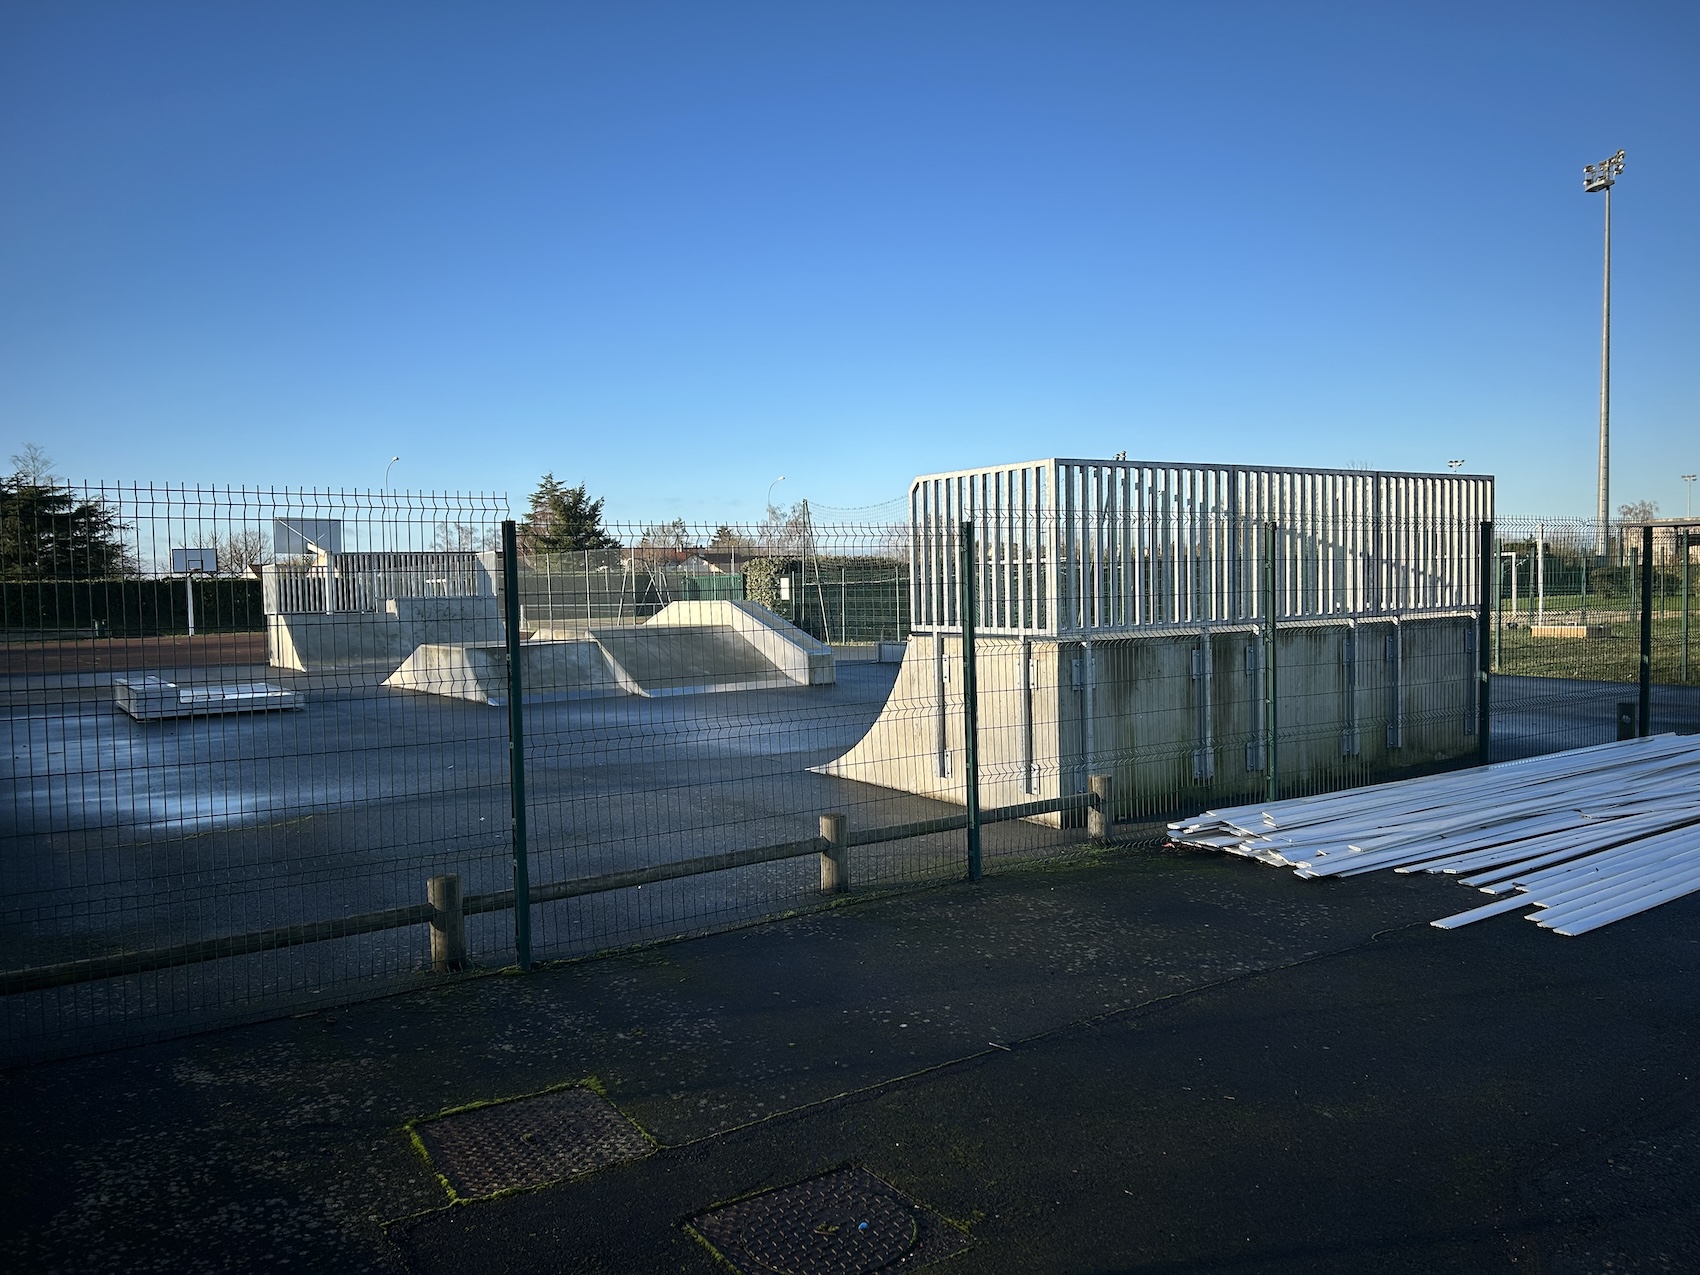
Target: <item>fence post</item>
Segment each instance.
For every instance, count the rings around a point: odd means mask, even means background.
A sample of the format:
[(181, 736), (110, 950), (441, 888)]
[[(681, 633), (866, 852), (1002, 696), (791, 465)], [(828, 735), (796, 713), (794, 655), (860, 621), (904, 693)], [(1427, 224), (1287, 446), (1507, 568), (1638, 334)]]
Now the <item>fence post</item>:
[(1691, 530), (1685, 526), (1681, 533), (1682, 570), (1681, 585), (1681, 682), (1686, 685), (1689, 680), (1690, 580), (1690, 560), (1692, 552)]
[(828, 843), (828, 848), (819, 855), (822, 894), (848, 893), (851, 888), (848, 854), (848, 822), (846, 813), (821, 814), (819, 821), (820, 837)]
[(1112, 797), (1112, 777), (1108, 775), (1091, 775), (1089, 779), (1089, 790), (1093, 800), (1088, 809), (1087, 827), (1089, 839), (1096, 842), (1106, 842), (1110, 840), (1113, 820)]
[(1278, 758), (1276, 619), (1276, 567), (1277, 523), (1269, 522), (1264, 527), (1264, 548), (1262, 568), (1262, 602), (1264, 621), (1264, 712), (1266, 779), (1266, 800), (1273, 802), (1279, 800)]
[(1498, 560), (1495, 552), (1494, 525), (1490, 520), (1480, 523), (1480, 593), (1478, 613), (1476, 674), (1478, 686), (1477, 709), (1478, 764), (1488, 764), (1490, 752), (1491, 705), (1490, 701), (1491, 677), (1490, 640), (1492, 636), (1492, 604), (1497, 591)]
[(961, 525), (962, 636), (965, 740), (964, 744), (965, 800), (967, 819), (968, 880), (979, 881), (982, 874), (981, 836), (978, 781), (977, 720), (977, 694), (975, 632), (977, 605), (977, 555), (975, 551), (974, 523), (966, 519)]
[(462, 883), (458, 873), (430, 877), (427, 882), (428, 901), (436, 911), (430, 922), (432, 971), (436, 973), (449, 973), (465, 968), (466, 960)]
[(520, 970), (530, 971), (531, 958), (523, 722), (523, 692), (519, 620), (520, 600), (516, 525), (511, 519), (502, 522), (505, 629), (508, 672), (508, 690), (511, 798), (515, 905), (515, 945)]
[(1645, 738), (1652, 733), (1650, 714), (1653, 570), (1653, 550), (1654, 528), (1649, 524), (1642, 527), (1640, 587), (1639, 699), (1638, 718), (1638, 735)]

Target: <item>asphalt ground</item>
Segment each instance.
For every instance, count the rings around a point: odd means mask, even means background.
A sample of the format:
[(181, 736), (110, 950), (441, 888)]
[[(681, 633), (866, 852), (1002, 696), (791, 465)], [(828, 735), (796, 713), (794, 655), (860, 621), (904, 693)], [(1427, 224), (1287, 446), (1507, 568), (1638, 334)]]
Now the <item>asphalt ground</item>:
[(0, 642), (0, 677), (28, 677), (32, 675), (122, 673), (146, 667), (208, 668), (224, 665), (264, 665), (268, 658), (267, 635), (263, 632), (211, 632), (190, 637), (186, 635), (26, 642)]
[[(8, 1159), (0, 1264), (17, 1271), (725, 1271), (690, 1227), (718, 1205), (849, 1166), (865, 1170), (934, 1215), (965, 1248), (927, 1268), (942, 1271), (1684, 1271), (1700, 1269), (1700, 901), (1687, 899), (1574, 940), (1508, 917), (1447, 933), (1425, 924), (1471, 896), (1453, 881), (1388, 874), (1310, 882), (1245, 860), (1146, 849), (861, 901), (769, 924), (516, 974), (449, 978), (435, 990), (0, 1074)], [(654, 1141), (653, 1154), (516, 1194), (456, 1203), (411, 1142), (409, 1124), (449, 1109), (586, 1082)], [(802, 1249), (831, 1241), (805, 1226)]]
[[(306, 695), (307, 711), (136, 723), (111, 707), (108, 672), (0, 678), (6, 748), (0, 754), (0, 860), (9, 892), (0, 925), (0, 965), (14, 967), (160, 947), (420, 902), (428, 876), (456, 871), (469, 894), (506, 888), (511, 876), (506, 714), (481, 704), (383, 689), (378, 671), (310, 675), (205, 661), (231, 657), (246, 635), (215, 635), (148, 648), (161, 659), (192, 651), (186, 666), (160, 670), (184, 682), (237, 677), (286, 683)], [(880, 826), (955, 812), (941, 802), (808, 773), (858, 741), (890, 695), (896, 665), (845, 662), (833, 687), (690, 696), (538, 702), (527, 707), (531, 875), (539, 883), (812, 836), (820, 811), (846, 810), (856, 827)], [(128, 1042), (310, 1004), (326, 993), (349, 997), (414, 985), (429, 956), (423, 926), (6, 999), (0, 1005), (0, 1055), (8, 1059)], [(814, 862), (799, 860), (546, 905), (534, 914), (535, 950), (555, 957), (739, 923), (819, 902)], [(1615, 705), (1634, 689), (1615, 684), (1497, 677), (1494, 684), (1496, 758), (1601, 742), (1616, 736)], [(947, 876), (961, 860), (960, 838), (940, 835), (861, 852), (857, 869), (867, 883), (917, 883)], [(1021, 823), (988, 832), (990, 857), (1050, 854), (1077, 836)], [(513, 949), (510, 914), (475, 917), (468, 928), (475, 961), (501, 963)], [(1700, 688), (1655, 688), (1654, 725), (1700, 730)]]
[[(0, 912), (0, 965), (15, 967), (155, 948), (421, 902), (430, 876), (454, 871), (469, 894), (505, 889), (512, 881), (507, 713), (482, 704), (381, 688), (373, 675), (286, 679), (259, 668), (252, 673), (302, 689), (306, 710), (139, 723), (116, 711), (95, 687), (51, 703), (25, 696), (0, 723), (0, 860), (9, 892)], [(956, 813), (949, 804), (808, 772), (851, 748), (881, 711), (897, 672), (894, 664), (846, 663), (835, 686), (686, 696), (545, 701), (526, 706), (530, 880), (541, 883), (816, 836), (822, 811), (846, 811), (855, 827), (876, 827)], [(0, 1040), (5, 1058), (125, 1042), (309, 1003), (322, 992), (361, 996), (412, 983), (429, 959), (426, 927), (385, 932), (0, 1000)], [(532, 916), (535, 951), (560, 956), (739, 923), (819, 902), (819, 868), (812, 857), (537, 906)], [(960, 836), (931, 836), (859, 851), (856, 869), (866, 884), (925, 881), (949, 872), (961, 859)], [(987, 832), (987, 856), (1033, 854), (1078, 840), (1078, 834), (1017, 822)], [(510, 912), (474, 917), (467, 928), (473, 960), (500, 965), (514, 951)]]

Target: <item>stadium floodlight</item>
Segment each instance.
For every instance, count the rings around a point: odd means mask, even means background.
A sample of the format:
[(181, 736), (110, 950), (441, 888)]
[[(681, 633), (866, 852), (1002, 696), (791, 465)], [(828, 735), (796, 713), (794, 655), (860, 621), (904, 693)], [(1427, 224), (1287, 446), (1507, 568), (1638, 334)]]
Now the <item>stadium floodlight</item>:
[(1584, 166), (1584, 193), (1596, 193), (1609, 189), (1624, 169), (1625, 152), (1620, 149), (1615, 155), (1597, 164)]
[(1687, 486), (1687, 501), (1686, 516), (1692, 517), (1692, 504), (1693, 486), (1697, 478), (1697, 474), (1685, 474), (1680, 476)]
[(1624, 169), (1625, 151), (1621, 150), (1597, 164), (1584, 166), (1584, 192), (1605, 194), (1600, 411), (1597, 508), (1597, 549), (1602, 558), (1608, 553), (1609, 531), (1609, 432), (1611, 253), (1611, 190)]
[(1461, 469), (1465, 462), (1462, 457), (1457, 459), (1450, 459), (1446, 462), (1449, 469), (1455, 473)]

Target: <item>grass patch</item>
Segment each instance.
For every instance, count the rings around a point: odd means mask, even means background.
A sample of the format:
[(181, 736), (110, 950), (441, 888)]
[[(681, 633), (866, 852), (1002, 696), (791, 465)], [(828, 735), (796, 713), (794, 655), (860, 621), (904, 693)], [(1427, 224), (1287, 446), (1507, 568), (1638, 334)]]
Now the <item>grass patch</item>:
[[(1494, 671), (1501, 674), (1636, 683), (1639, 679), (1639, 617), (1626, 622), (1613, 616), (1611, 638), (1534, 638), (1527, 627), (1495, 629), (1497, 664)], [(1682, 685), (1682, 617), (1668, 614), (1662, 618), (1655, 614), (1653, 622), (1651, 660), (1652, 681), (1662, 685)], [(1689, 617), (1688, 684), (1700, 684), (1700, 612)]]

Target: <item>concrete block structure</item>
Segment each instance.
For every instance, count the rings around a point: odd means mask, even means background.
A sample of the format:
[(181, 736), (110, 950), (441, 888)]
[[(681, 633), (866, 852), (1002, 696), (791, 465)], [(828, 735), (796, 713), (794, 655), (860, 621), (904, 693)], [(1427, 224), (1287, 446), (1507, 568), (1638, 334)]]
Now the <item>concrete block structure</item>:
[(963, 800), (962, 525), (973, 524), (981, 802), (993, 806), (1084, 792), (1089, 774), (1111, 773), (1120, 810), (1157, 809), (1223, 793), (1262, 791), (1270, 760), (1265, 671), (1273, 658), (1277, 672), (1274, 732), (1283, 789), (1304, 790), (1359, 776), (1466, 757), (1476, 749), (1481, 525), (1494, 515), (1491, 477), (1146, 463), (1122, 460), (1048, 460), (917, 478), (909, 492), (913, 635), (887, 707), (862, 741), (819, 772), (953, 801)]

